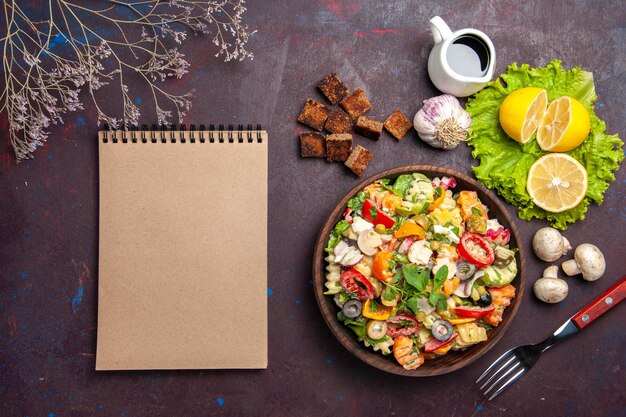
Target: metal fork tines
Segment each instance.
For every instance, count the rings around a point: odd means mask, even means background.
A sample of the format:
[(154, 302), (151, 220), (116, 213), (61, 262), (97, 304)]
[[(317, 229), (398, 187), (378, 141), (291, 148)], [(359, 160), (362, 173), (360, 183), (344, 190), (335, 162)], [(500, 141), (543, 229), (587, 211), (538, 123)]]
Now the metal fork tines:
[(570, 337), (620, 302), (626, 297), (626, 276), (624, 276), (611, 287), (565, 322), (550, 336), (541, 343), (516, 347), (506, 352), (491, 365), (477, 380), (477, 384), (485, 378), (489, 376), (479, 389), (482, 390), (487, 387), (483, 394), (486, 395), (493, 391), (488, 401), (492, 400), (504, 390), (527, 373), (535, 364), (543, 352), (558, 343)]
[(482, 380), (489, 375), (489, 378), (484, 382), (480, 388), (482, 390), (487, 387), (483, 394), (486, 395), (493, 391), (488, 400), (490, 401), (498, 395), (505, 389), (526, 374), (535, 364), (543, 352), (553, 346), (557, 343), (575, 334), (578, 330), (571, 320), (568, 320), (551, 336), (542, 342), (537, 344), (518, 346), (506, 352), (499, 358), (476, 380), (477, 385)]
[(476, 382), (477, 384), (486, 377), (490, 375), (488, 379), (481, 385), (480, 390), (487, 388), (482, 394), (486, 395), (498, 387), (491, 395), (488, 400), (491, 400), (501, 393), (506, 388), (524, 375), (530, 367), (525, 365), (521, 356), (520, 347), (509, 350), (501, 356), (480, 376)]

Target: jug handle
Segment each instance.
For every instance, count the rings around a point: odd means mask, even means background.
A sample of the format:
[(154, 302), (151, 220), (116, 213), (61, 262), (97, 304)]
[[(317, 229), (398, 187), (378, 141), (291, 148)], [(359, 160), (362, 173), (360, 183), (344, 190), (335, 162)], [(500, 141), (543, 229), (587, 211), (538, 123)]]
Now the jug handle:
[(437, 44), (452, 36), (452, 31), (441, 17), (435, 15), (430, 21), (430, 27), (435, 44)]

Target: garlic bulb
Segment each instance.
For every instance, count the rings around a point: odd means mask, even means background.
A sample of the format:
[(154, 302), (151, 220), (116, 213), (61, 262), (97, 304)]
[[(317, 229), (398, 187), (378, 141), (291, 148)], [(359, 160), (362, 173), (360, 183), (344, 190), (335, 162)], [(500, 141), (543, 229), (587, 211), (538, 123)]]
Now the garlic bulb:
[(471, 124), (471, 118), (469, 114), (460, 104), (456, 97), (448, 94), (445, 94), (425, 100), (423, 106), (416, 114), (414, 118), (414, 127), (420, 138), (431, 146), (448, 150), (457, 147), (460, 142), (467, 140), (467, 131)]

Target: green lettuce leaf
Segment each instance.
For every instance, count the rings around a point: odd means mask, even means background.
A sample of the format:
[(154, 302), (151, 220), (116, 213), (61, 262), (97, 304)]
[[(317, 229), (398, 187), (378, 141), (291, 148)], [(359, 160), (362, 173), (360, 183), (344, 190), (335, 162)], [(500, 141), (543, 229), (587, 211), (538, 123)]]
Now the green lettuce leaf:
[[(518, 217), (529, 221), (533, 218), (547, 219), (553, 227), (564, 230), (569, 223), (584, 219), (589, 203), (602, 204), (604, 192), (615, 178), (614, 173), (625, 156), (622, 150), (623, 143), (617, 135), (607, 135), (605, 123), (596, 116), (593, 103), (597, 98), (593, 81), (593, 74), (578, 68), (564, 71), (559, 60), (554, 60), (544, 68), (531, 68), (527, 63), (520, 66), (514, 63), (508, 67), (507, 73), (490, 83), (467, 102), (466, 109), (472, 117), (469, 145), (473, 148), (472, 155), (480, 162), (473, 169), (477, 179), (486, 186), (497, 191), (505, 200), (518, 208)], [(548, 212), (534, 205), (526, 189), (526, 184), (528, 172), (533, 163), (547, 152), (542, 151), (534, 139), (523, 145), (509, 138), (500, 126), (498, 115), (499, 106), (508, 94), (520, 88), (533, 86), (546, 89), (550, 101), (566, 94), (580, 101), (589, 111), (591, 123), (591, 134), (580, 146), (566, 153), (582, 163), (588, 173), (588, 189), (584, 200), (575, 208), (559, 213)]]

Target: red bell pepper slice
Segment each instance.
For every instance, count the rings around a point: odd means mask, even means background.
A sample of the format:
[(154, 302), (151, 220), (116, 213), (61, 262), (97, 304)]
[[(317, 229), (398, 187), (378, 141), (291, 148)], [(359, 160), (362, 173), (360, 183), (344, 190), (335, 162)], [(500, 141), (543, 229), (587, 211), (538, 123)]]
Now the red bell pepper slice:
[(473, 233), (464, 233), (461, 237), (458, 247), (458, 253), (465, 259), (478, 267), (483, 267), (492, 264), (495, 258), (494, 252), (490, 244), (481, 236)]
[(395, 223), (394, 219), (388, 216), (383, 212), (377, 208), (375, 204), (370, 200), (365, 200), (362, 207), (362, 215), (364, 219), (374, 224), (374, 225), (381, 224), (388, 228), (392, 228)]
[[(388, 327), (387, 331), (387, 335), (393, 338), (400, 336), (407, 336), (413, 334), (417, 331), (418, 327), (418, 322), (416, 318), (407, 314), (401, 313), (387, 320)], [(398, 324), (399, 325), (401, 321), (407, 321), (413, 323), (406, 327), (397, 327), (394, 325)]]
[(436, 339), (434, 337), (429, 339), (425, 344), (424, 347), (424, 351), (427, 352), (432, 352), (451, 343), (452, 341), (458, 337), (458, 333), (454, 333), (447, 341), (443, 341), (443, 342)]
[(362, 301), (369, 299), (373, 299), (375, 296), (375, 289), (369, 280), (361, 273), (354, 269), (350, 269), (343, 272), (340, 276), (340, 284), (345, 291), (352, 293), (356, 293), (358, 299)]
[(489, 314), (495, 310), (496, 306), (485, 307), (487, 308), (471, 307), (456, 307), (455, 312), (458, 317), (467, 318), (480, 318)]

